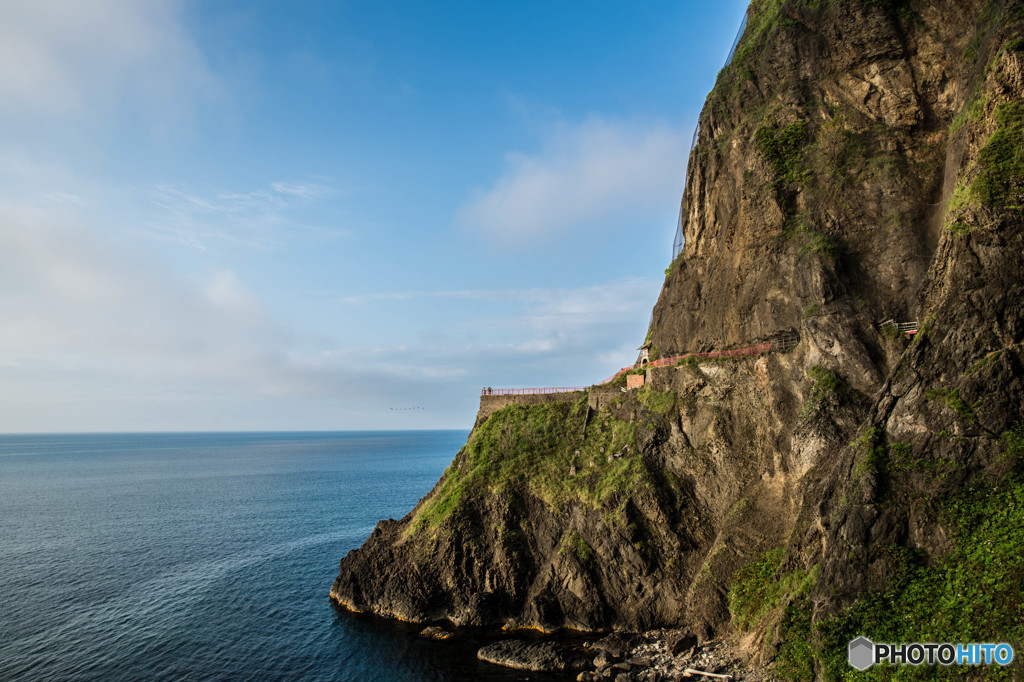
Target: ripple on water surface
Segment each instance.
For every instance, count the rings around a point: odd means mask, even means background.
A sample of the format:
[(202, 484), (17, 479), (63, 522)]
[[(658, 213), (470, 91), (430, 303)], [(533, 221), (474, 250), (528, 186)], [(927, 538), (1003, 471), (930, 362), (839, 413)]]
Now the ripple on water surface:
[(416, 638), (414, 629), (371, 618), (355, 617), (332, 607), (326, 595), (341, 557), (364, 540), (379, 518), (400, 517), (432, 486), (467, 437), (464, 431), (427, 432), (150, 434), (0, 436), (0, 590), (8, 597), (0, 627), (0, 679), (132, 680), (142, 678), (184, 679), (461, 680), (537, 680), (558, 678), (506, 670), (475, 661), (475, 641), (430, 642)]

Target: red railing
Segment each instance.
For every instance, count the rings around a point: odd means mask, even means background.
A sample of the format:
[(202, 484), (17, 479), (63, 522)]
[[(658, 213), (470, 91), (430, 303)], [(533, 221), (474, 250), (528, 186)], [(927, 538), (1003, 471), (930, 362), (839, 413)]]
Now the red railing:
[[(668, 366), (689, 358), (718, 358), (748, 356), (772, 351), (772, 342), (755, 346), (732, 350), (689, 353), (683, 355), (659, 359), (642, 365), (638, 368), (647, 368)], [(589, 387), (557, 387), (554, 388), (482, 389), (482, 395), (515, 395), (569, 393), (588, 390)], [(611, 376), (595, 384), (600, 385), (610, 383), (635, 367), (628, 366), (621, 369)]]
[(609, 377), (601, 381), (596, 383), (595, 385), (603, 385), (611, 382), (623, 375), (629, 370), (634, 368), (634, 366), (628, 366), (621, 369), (617, 372)]
[[(692, 353), (660, 359), (641, 365), (640, 368), (662, 367), (674, 364), (687, 358), (711, 358), (734, 357), (753, 355), (771, 351), (773, 346), (770, 342), (756, 346), (733, 350)], [(595, 385), (603, 385), (613, 381), (635, 367), (627, 366)]]

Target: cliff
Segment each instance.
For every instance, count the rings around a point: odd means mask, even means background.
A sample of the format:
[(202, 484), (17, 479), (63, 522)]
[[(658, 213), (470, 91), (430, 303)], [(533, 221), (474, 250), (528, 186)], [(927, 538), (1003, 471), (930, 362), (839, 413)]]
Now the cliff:
[[(742, 346), (795, 332), (800, 342), (789, 352), (652, 369), (647, 387), (626, 393), (595, 388), (586, 394), (483, 411), (468, 441), (434, 489), (404, 519), (381, 522), (363, 547), (344, 558), (331, 597), (350, 608), (408, 620), (511, 627), (639, 630), (667, 626), (688, 628), (702, 638), (741, 633), (750, 654), (792, 680), (842, 675), (847, 639), (861, 633), (887, 641), (1022, 641), (1024, 390), (1021, 351), (1024, 328), (1024, 3), (1018, 1), (754, 0), (742, 39), (704, 106), (683, 198), (684, 249), (667, 271), (648, 337), (654, 357)], [(917, 321), (914, 336), (881, 323)]]

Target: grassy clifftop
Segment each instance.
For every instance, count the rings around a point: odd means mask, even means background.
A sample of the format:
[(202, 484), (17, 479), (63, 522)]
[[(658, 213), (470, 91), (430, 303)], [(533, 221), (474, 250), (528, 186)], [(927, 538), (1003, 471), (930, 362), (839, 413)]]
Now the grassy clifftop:
[(581, 505), (589, 509), (621, 507), (632, 494), (649, 489), (660, 474), (646, 463), (639, 441), (651, 440), (659, 430), (667, 429), (666, 419), (674, 407), (675, 394), (645, 388), (617, 400), (617, 405), (590, 418), (586, 394), (572, 402), (553, 402), (530, 405), (511, 405), (497, 410), (473, 431), (466, 445), (445, 475), (440, 486), (414, 515), (409, 531), (413, 535), (435, 530), (461, 505), (495, 496), (531, 495), (556, 510), (563, 510), (569, 505)]

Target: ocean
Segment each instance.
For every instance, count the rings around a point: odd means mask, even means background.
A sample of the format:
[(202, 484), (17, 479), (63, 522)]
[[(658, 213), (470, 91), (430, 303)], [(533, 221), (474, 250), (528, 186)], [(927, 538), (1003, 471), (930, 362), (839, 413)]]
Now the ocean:
[(484, 635), (439, 643), (418, 638), (417, 628), (344, 612), (327, 597), (341, 557), (361, 544), (380, 518), (400, 518), (431, 488), (467, 438), (466, 431), (407, 432), (0, 435), (0, 680), (439, 680), (547, 680), (556, 678), (505, 669), (475, 660)]

